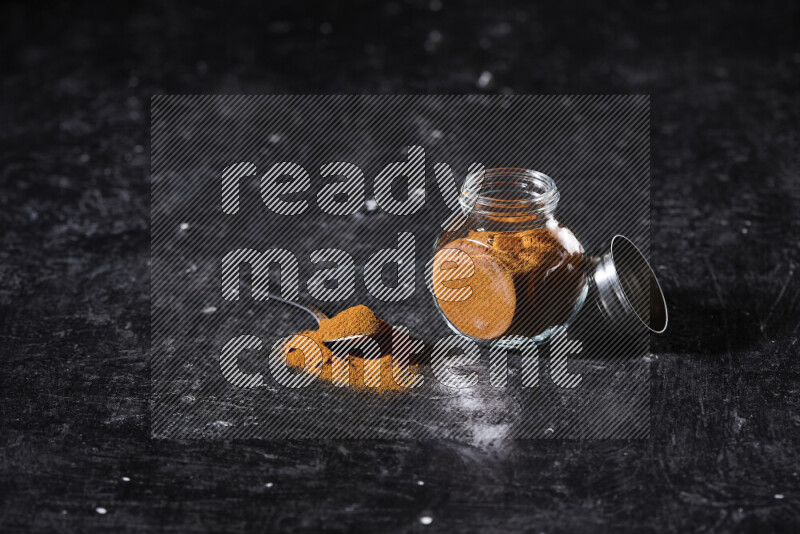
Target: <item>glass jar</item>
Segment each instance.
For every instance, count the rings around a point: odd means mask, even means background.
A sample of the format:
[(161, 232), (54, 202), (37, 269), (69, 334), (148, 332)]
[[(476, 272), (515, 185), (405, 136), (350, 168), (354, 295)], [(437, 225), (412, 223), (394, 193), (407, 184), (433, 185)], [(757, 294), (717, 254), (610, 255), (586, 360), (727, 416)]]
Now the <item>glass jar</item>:
[(586, 299), (587, 285), (583, 248), (572, 232), (559, 224), (553, 214), (559, 200), (558, 188), (551, 178), (537, 171), (513, 168), (497, 168), (469, 175), (461, 189), (459, 200), (462, 209), (449, 220), (436, 242), (433, 257), (428, 266), (428, 284), (441, 315), (453, 331), (481, 342), (495, 341), (512, 346), (528, 341), (543, 341), (568, 325)]

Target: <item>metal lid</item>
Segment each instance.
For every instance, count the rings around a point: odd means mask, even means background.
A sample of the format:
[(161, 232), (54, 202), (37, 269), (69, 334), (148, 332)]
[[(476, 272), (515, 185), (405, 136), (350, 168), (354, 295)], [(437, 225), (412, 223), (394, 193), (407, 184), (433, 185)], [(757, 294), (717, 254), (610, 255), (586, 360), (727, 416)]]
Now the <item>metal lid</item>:
[(592, 276), (594, 282), (593, 299), (602, 316), (615, 327), (630, 329), (645, 327), (653, 333), (662, 333), (666, 330), (668, 322), (667, 305), (662, 291), (654, 272), (640, 250), (627, 238), (621, 235), (616, 235), (601, 255), (595, 258), (594, 269)]

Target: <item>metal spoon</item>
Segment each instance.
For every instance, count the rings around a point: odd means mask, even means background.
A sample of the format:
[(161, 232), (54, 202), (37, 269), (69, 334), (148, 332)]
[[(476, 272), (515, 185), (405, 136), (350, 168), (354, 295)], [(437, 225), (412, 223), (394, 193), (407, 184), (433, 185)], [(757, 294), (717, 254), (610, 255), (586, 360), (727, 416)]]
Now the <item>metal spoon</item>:
[[(269, 292), (268, 297), (275, 300), (293, 306), (306, 312), (313, 316), (319, 326), (321, 320), (330, 318), (321, 310), (310, 304), (302, 304), (279, 297)], [(334, 344), (347, 341), (370, 337), (367, 335), (360, 334), (322, 341), (326, 344)]]

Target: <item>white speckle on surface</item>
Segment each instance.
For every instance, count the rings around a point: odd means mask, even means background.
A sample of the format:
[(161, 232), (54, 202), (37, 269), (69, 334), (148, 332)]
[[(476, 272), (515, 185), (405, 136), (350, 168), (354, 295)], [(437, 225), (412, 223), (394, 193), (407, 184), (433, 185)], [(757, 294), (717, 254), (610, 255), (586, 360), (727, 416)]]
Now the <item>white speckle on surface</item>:
[(784, 499), (784, 495), (782, 494), (776, 494), (775, 493), (774, 498), (779, 500)]
[(421, 524), (425, 525), (429, 525), (433, 523), (433, 518), (430, 516), (425, 515), (427, 516), (421, 516), (419, 520)]
[(131, 479), (129, 477), (125, 476), (124, 476), (120, 479), (125, 482), (130, 482)]
[(747, 422), (747, 419), (739, 416), (738, 414), (738, 410), (734, 409), (732, 413), (733, 417), (733, 430), (735, 434), (739, 434), (744, 426)]
[(444, 35), (438, 30), (432, 30), (428, 35), (423, 45), (426, 51), (431, 52), (435, 52), (442, 41)]
[(204, 308), (200, 311), (204, 314), (211, 314), (216, 312), (217, 311), (217, 307), (213, 306), (208, 306)]
[(493, 80), (493, 76), (491, 72), (487, 71), (483, 71), (480, 75), (477, 81), (477, 86), (480, 88), (486, 88), (490, 85)]
[(67, 515), (67, 510), (61, 510), (60, 513), (62, 515)]
[(282, 140), (282, 136), (281, 135), (276, 133), (269, 136), (269, 142), (275, 144), (281, 141)]
[(181, 397), (181, 401), (185, 403), (190, 403), (195, 402), (196, 398), (192, 395), (185, 395)]
[(206, 425), (217, 429), (226, 428), (233, 426), (233, 424), (227, 421), (219, 420)]
[(443, 135), (443, 134), (440, 130), (436, 130), (436, 129), (431, 132), (431, 137), (434, 139), (440, 139)]
[(744, 235), (748, 234), (748, 229), (743, 227), (740, 231)]
[(425, 484), (426, 483), (422, 480), (418, 480), (417, 483), (418, 486), (424, 486)]
[(370, 212), (375, 211), (377, 208), (377, 202), (373, 199), (367, 199), (365, 202), (365, 209)]
[(274, 484), (271, 482), (267, 482), (266, 484), (265, 482), (265, 487), (268, 488), (272, 488)]
[(190, 224), (186, 222), (182, 222), (181, 224), (180, 222), (179, 229), (182, 233), (183, 232), (187, 231), (190, 227)]
[(185, 272), (187, 273), (191, 273), (196, 272), (198, 268), (196, 264), (191, 264), (186, 270)]
[(545, 429), (544, 432), (545, 435), (551, 435), (554, 433), (554, 429), (551, 427), (549, 427)]
[(103, 507), (97, 507), (95, 510), (97, 514), (104, 515), (107, 513), (107, 509)]
[(328, 22), (323, 22), (320, 26), (320, 32), (325, 35), (332, 33), (333, 29), (332, 25)]

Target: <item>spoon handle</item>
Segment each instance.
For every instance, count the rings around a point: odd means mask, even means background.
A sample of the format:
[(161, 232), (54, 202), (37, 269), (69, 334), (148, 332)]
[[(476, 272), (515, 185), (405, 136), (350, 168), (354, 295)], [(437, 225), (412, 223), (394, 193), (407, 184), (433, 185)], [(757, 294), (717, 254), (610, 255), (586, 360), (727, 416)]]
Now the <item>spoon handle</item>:
[(326, 319), (329, 317), (318, 308), (312, 305), (308, 304), (302, 304), (295, 302), (287, 300), (271, 293), (268, 293), (268, 298), (293, 306), (302, 310), (312, 315), (318, 324), (322, 319)]

